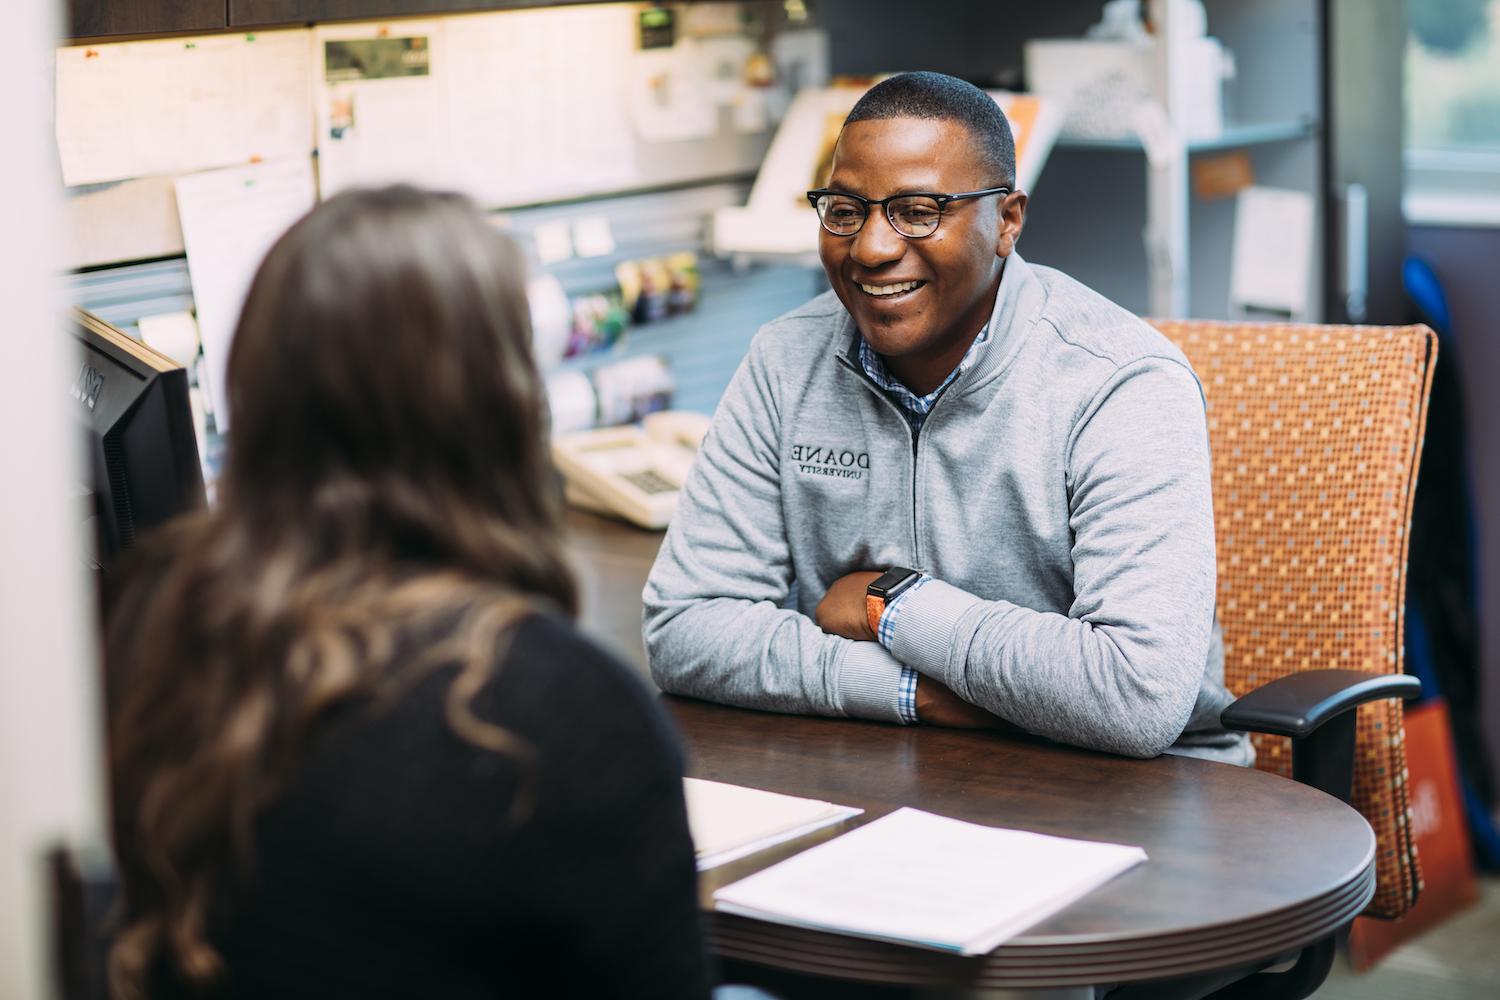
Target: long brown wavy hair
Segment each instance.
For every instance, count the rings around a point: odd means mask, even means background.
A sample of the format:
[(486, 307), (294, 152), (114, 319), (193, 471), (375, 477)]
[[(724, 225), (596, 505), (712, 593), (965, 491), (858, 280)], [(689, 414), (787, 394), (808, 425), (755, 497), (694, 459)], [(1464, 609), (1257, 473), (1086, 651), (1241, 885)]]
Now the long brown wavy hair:
[[(110, 957), (112, 987), (119, 998), (144, 997), (164, 970), (193, 987), (210, 984), (223, 972), (210, 930), (250, 858), (251, 823), (283, 785), (312, 727), (334, 705), (403, 688), (420, 669), (457, 665), (446, 703), (449, 723), (460, 736), (486, 748), (525, 757), (524, 744), (470, 711), (470, 700), (492, 675), (511, 628), (529, 611), (543, 605), (572, 615), (577, 595), (561, 549), (559, 504), (546, 454), (544, 392), (532, 358), (522, 262), (516, 249), (460, 197), (396, 187), (338, 194), (301, 220), (270, 250), (249, 291), (228, 361), (229, 443), (216, 506), (173, 525), (142, 547), (107, 624), (113, 817), (123, 890), (122, 924)], [(413, 666), (392, 669), (399, 640), (440, 626), (443, 639)]]

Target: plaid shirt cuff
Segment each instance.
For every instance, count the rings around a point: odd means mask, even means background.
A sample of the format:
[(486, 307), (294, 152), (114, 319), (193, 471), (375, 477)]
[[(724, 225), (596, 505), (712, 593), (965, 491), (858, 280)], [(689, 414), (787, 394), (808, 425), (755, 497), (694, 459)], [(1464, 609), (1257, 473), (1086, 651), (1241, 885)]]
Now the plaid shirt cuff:
[(877, 639), (881, 645), (890, 651), (895, 635), (895, 625), (900, 615), (901, 609), (906, 600), (932, 579), (929, 575), (921, 574), (917, 580), (886, 604), (878, 624)]
[(916, 706), (916, 689), (919, 675), (917, 671), (903, 664), (899, 682), (897, 708), (900, 719), (904, 724), (914, 725), (919, 722)]
[[(904, 600), (932, 579), (924, 574), (908, 588), (887, 604), (880, 618), (877, 639), (889, 651), (895, 635), (895, 625), (900, 615)], [(902, 722), (906, 724), (917, 724), (916, 691), (919, 674), (914, 668), (903, 665), (899, 682), (897, 708)]]

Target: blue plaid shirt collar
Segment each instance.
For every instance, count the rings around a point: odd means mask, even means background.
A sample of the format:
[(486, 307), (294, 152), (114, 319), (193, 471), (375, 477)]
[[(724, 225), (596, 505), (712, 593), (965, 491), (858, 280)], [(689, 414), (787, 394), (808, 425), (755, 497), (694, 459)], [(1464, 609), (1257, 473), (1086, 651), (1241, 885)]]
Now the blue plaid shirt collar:
[(989, 339), (989, 324), (987, 323), (977, 336), (956, 368), (932, 392), (919, 397), (889, 373), (880, 356), (861, 335), (859, 343), (859, 360), (865, 374), (900, 406), (915, 430), (919, 430), (930, 410), (940, 396), (955, 379), (971, 366)]

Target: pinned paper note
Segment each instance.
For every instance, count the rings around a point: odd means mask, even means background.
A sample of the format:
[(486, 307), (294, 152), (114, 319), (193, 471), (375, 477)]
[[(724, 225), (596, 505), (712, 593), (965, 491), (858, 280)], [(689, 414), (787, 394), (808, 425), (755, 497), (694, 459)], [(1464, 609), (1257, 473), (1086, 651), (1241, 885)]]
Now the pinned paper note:
[(627, 4), (608, 4), (444, 17), (444, 65), (456, 184), (486, 206), (512, 206), (640, 185), (636, 147), (620, 83), (635, 46), (635, 8)]
[(186, 311), (168, 313), (141, 317), (137, 323), (141, 339), (149, 346), (185, 367), (191, 366), (198, 353), (200, 344), (198, 326), (192, 314)]
[(229, 35), (60, 48), (56, 56), (56, 134), (64, 184), (74, 186), (196, 170), (306, 154), (312, 150), (308, 97), (310, 63), (304, 31), (282, 31), (247, 35)]
[(578, 219), (573, 226), (573, 245), (577, 256), (586, 258), (610, 255), (616, 250), (616, 244), (607, 218), (601, 215), (593, 215)]
[(770, 126), (770, 114), (768, 96), (762, 89), (746, 88), (731, 99), (731, 119), (736, 132), (748, 134), (756, 134), (766, 131)]
[(1299, 190), (1250, 187), (1238, 192), (1231, 259), (1230, 306), (1233, 315), (1306, 320), (1310, 318), (1315, 212), (1314, 196)]
[(709, 86), (708, 65), (696, 43), (689, 39), (680, 42), (672, 48), (641, 51), (634, 54), (630, 62), (626, 86), (631, 119), (640, 138), (649, 142), (679, 141), (705, 138), (716, 134), (718, 121), (718, 107)]
[(317, 75), (314, 98), (320, 184), (323, 197), (352, 186), (406, 182), (441, 188), (453, 186), (440, 24), (412, 20), (395, 26), (376, 24), (346, 24), (318, 27), (313, 33)]
[(566, 219), (540, 224), (533, 232), (533, 237), (539, 262), (545, 265), (554, 264), (573, 258), (574, 251), (571, 228)]
[(208, 378), (209, 395), (220, 431), (228, 428), (229, 410), (225, 381), (229, 351), (243, 300), (266, 252), (287, 229), (312, 208), (316, 197), (313, 171), (309, 158), (299, 158), (190, 175), (177, 181), (176, 192)]

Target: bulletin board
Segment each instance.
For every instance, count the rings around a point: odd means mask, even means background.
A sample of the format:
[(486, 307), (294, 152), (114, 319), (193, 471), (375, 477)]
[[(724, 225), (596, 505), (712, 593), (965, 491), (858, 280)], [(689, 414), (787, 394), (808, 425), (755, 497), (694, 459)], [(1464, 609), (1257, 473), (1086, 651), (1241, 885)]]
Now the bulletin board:
[(745, 69), (759, 44), (740, 33), (732, 4), (682, 9), (676, 43), (660, 49), (639, 49), (636, 4), (622, 3), (317, 26), (307, 29), (69, 47), (57, 52), (56, 88), (59, 165), (69, 198), (65, 216), (69, 265), (76, 268), (183, 253), (174, 189), (177, 179), (195, 171), (312, 156), (321, 197), (348, 186), (402, 181), (465, 192), (490, 209), (581, 198), (755, 172), (797, 87), (827, 82), (827, 39), (815, 28), (783, 32), (770, 45), (773, 79), (749, 82)]

